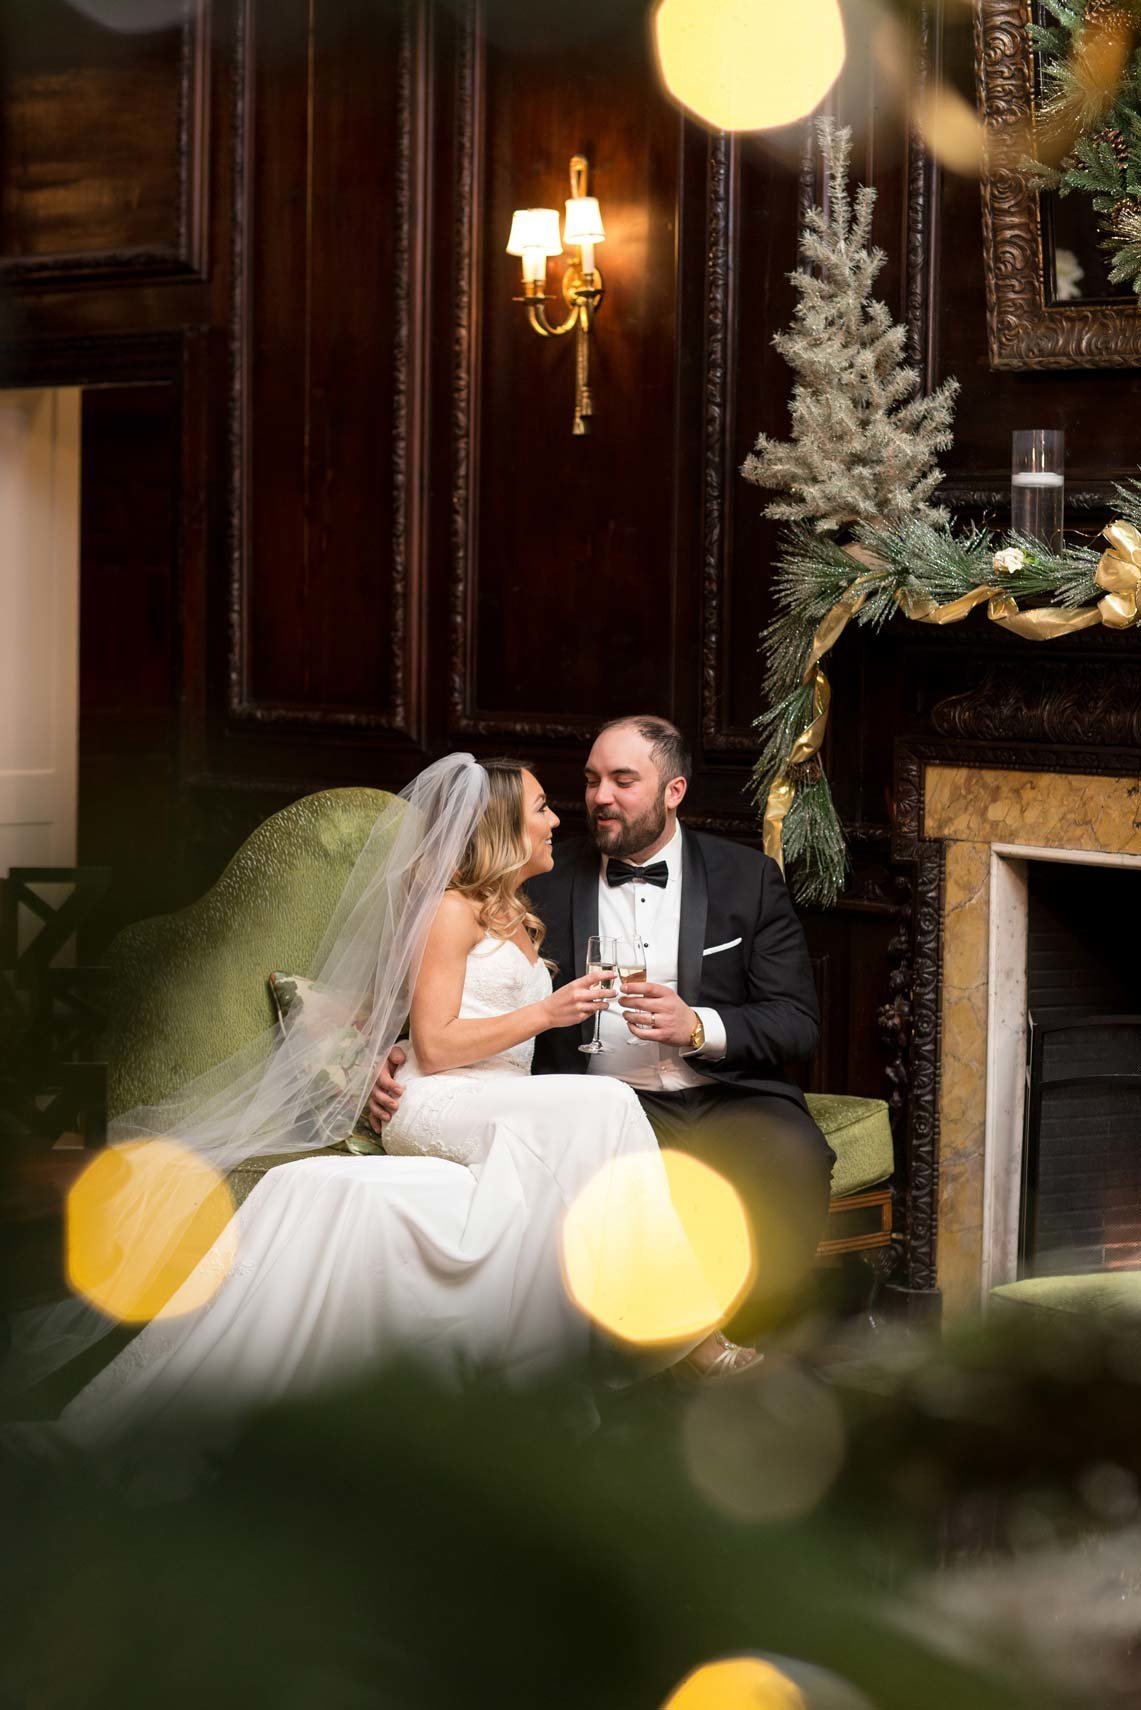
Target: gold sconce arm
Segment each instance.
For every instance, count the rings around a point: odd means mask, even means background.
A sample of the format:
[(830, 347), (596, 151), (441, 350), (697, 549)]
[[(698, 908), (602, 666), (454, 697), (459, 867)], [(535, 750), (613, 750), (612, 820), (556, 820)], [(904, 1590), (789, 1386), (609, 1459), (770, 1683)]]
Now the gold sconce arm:
[(564, 271), (562, 294), (570, 310), (561, 322), (553, 325), (547, 317), (546, 304), (549, 299), (542, 281), (524, 281), (522, 296), (514, 300), (527, 304), (527, 320), (535, 332), (544, 337), (561, 337), (571, 332), (585, 319), (589, 324), (604, 295), (601, 274), (596, 270), (586, 276), (577, 262), (570, 261)]

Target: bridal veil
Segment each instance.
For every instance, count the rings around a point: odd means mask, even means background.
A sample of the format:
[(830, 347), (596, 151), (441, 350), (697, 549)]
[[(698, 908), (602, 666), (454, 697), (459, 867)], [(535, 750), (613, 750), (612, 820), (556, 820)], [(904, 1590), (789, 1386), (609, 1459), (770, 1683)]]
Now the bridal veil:
[[(270, 1026), (252, 1044), (158, 1105), (121, 1113), (110, 1125), (109, 1145), (125, 1149), (123, 1160), (138, 1156), (138, 1143), (163, 1142), (160, 1168), (124, 1168), (104, 1211), (112, 1223), (108, 1248), (135, 1298), (146, 1298), (158, 1286), (172, 1246), (185, 1241), (202, 1209), (206, 1182), (223, 1178), (246, 1160), (267, 1155), (316, 1151), (346, 1137), (364, 1108), (379, 1066), (402, 1031), (431, 923), (488, 799), (488, 776), (471, 754), (448, 755), (419, 774), (379, 816), (352, 870), (308, 974), (320, 996), (317, 1025), (307, 1004), (302, 1022)], [(10, 1386), (24, 1388), (37, 1383), (104, 1335), (117, 1321), (77, 1295), (43, 1310), (23, 1314), (13, 1323)]]

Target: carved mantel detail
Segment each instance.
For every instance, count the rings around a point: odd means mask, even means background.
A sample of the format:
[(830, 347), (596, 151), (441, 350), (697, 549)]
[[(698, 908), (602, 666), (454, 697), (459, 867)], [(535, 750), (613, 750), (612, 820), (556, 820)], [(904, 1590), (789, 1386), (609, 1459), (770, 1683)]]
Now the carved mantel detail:
[(1141, 746), (1141, 667), (1131, 663), (1107, 667), (1107, 663), (1061, 667), (1044, 662), (1036, 668), (991, 670), (977, 688), (937, 704), (931, 718), (939, 735), (971, 740), (1086, 745), (1096, 748)]

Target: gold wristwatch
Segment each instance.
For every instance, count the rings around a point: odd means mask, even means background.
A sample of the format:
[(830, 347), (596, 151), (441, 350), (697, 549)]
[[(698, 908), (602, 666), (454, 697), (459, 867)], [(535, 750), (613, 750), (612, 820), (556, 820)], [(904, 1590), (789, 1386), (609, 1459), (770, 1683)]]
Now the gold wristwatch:
[(694, 1028), (690, 1037), (688, 1049), (692, 1051), (699, 1051), (705, 1044), (705, 1032), (701, 1016), (697, 1014)]

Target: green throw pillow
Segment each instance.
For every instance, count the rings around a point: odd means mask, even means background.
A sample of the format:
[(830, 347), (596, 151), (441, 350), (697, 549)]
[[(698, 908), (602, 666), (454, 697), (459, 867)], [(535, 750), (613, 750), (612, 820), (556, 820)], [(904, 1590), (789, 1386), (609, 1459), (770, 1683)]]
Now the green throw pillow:
[[(277, 971), (269, 974), (268, 985), (279, 1023), (283, 1028), (287, 1016), (293, 1016), (293, 1027), (313, 1035), (314, 1047), (312, 1070), (314, 1077), (324, 1077), (339, 1090), (345, 1088), (349, 1071), (359, 1059), (363, 1044), (357, 1028), (350, 1024), (330, 1034), (325, 1033), (327, 998), (313, 982), (303, 977)], [(343, 1142), (350, 1152), (358, 1154), (382, 1154), (384, 1149), (363, 1112)]]

